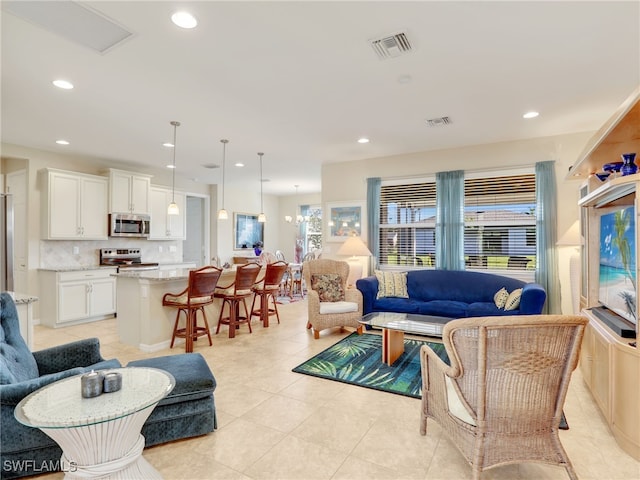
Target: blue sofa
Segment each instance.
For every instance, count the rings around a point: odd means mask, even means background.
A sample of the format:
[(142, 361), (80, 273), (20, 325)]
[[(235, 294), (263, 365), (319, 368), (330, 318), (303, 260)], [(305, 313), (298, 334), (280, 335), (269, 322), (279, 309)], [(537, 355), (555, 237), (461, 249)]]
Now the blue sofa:
[[(546, 298), (546, 293), (543, 287), (536, 283), (528, 283), (512, 278), (493, 274), (471, 271), (436, 270), (426, 269), (407, 271), (407, 292), (409, 298), (385, 297), (377, 299), (378, 287), (378, 279), (374, 275), (356, 281), (356, 285), (363, 295), (363, 314), (374, 312), (386, 312), (413, 313), (454, 318), (507, 315), (522, 315), (541, 314)], [(494, 296), (503, 286), (509, 292), (522, 287), (522, 293), (519, 307), (515, 310), (506, 310), (498, 308), (494, 301)]]
[[(98, 338), (85, 339), (35, 352), (31, 352), (20, 333), (17, 312), (12, 298), (7, 292), (1, 292), (0, 298), (0, 479), (8, 479), (50, 472), (60, 468), (59, 462), (62, 451), (55, 441), (37, 428), (28, 427), (18, 422), (14, 415), (14, 408), (25, 396), (55, 381), (92, 370), (116, 368), (122, 366), (117, 359), (105, 360), (101, 356)], [(216, 415), (213, 393), (216, 387), (216, 381), (205, 360), (199, 353), (189, 353), (132, 361), (126, 366), (161, 368), (171, 373), (176, 381), (175, 387), (154, 409), (141, 429), (145, 439), (145, 446), (149, 446), (208, 433), (216, 429)]]

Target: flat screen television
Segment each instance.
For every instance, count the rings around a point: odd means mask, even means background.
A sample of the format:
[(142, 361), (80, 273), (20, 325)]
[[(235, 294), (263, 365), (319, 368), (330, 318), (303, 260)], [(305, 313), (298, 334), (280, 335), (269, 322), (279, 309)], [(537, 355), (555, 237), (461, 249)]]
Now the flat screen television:
[(600, 249), (599, 272), (599, 302), (614, 312), (635, 325), (637, 325), (636, 303), (636, 232), (635, 209), (630, 205), (602, 215), (600, 221)]

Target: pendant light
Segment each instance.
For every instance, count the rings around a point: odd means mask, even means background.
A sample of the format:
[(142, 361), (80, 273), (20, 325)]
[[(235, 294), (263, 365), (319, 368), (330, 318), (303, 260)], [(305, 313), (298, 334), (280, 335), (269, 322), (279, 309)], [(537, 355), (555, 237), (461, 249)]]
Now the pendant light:
[[(295, 219), (295, 225), (299, 225), (304, 222), (309, 220), (309, 217), (304, 217), (301, 213), (297, 213)], [(294, 185), (296, 192), (295, 196), (296, 200), (298, 203), (296, 206), (296, 212), (298, 212), (299, 204), (298, 200), (299, 198), (298, 191), (299, 185)], [(290, 215), (286, 215), (284, 220), (288, 223), (292, 223), (294, 218)]]
[(179, 215), (179, 208), (175, 201), (175, 181), (176, 159), (176, 141), (177, 127), (180, 126), (180, 122), (176, 121), (171, 121), (170, 124), (174, 127), (173, 144), (173, 152), (172, 175), (172, 200), (167, 209), (167, 214), (172, 216)]
[(263, 177), (262, 160), (264, 153), (262, 152), (258, 152), (259, 159), (260, 163), (260, 194), (261, 208), (261, 212), (258, 216), (258, 222), (261, 223), (265, 223), (266, 221), (266, 216), (264, 212), (263, 205)]
[(224, 207), (225, 194), (224, 190), (225, 184), (225, 174), (226, 152), (226, 146), (229, 141), (226, 139), (221, 139), (220, 141), (223, 145), (222, 173), (222, 208), (218, 212), (218, 220), (228, 220), (228, 213)]

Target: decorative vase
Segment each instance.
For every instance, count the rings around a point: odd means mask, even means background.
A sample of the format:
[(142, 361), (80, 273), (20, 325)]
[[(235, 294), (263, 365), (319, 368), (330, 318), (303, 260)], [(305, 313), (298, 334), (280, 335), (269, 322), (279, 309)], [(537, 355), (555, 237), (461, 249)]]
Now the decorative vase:
[(638, 167), (634, 162), (636, 153), (628, 153), (620, 155), (623, 160), (623, 164), (620, 170), (623, 176), (634, 174), (637, 172)]
[(257, 247), (255, 247), (254, 250), (254, 252), (256, 256), (260, 256), (261, 252), (262, 254), (262, 249)]

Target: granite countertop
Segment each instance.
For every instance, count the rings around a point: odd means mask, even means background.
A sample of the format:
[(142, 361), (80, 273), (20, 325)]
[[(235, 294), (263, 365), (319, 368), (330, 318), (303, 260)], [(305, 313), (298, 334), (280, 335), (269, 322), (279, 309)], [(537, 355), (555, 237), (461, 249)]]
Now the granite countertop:
[(63, 266), (44, 268), (40, 268), (37, 270), (46, 271), (60, 272), (81, 271), (92, 270), (109, 268), (112, 269), (117, 268), (116, 266), (100, 265), (79, 265), (75, 266)]
[(31, 303), (36, 302), (39, 300), (36, 296), (8, 291), (10, 292), (7, 292), (13, 299), (16, 304), (27, 304)]
[(191, 269), (187, 268), (183, 269), (178, 267), (177, 269), (165, 270), (151, 270), (133, 271), (129, 270), (111, 275), (120, 278), (135, 278), (140, 280), (161, 281), (171, 281), (189, 278), (189, 272)]

